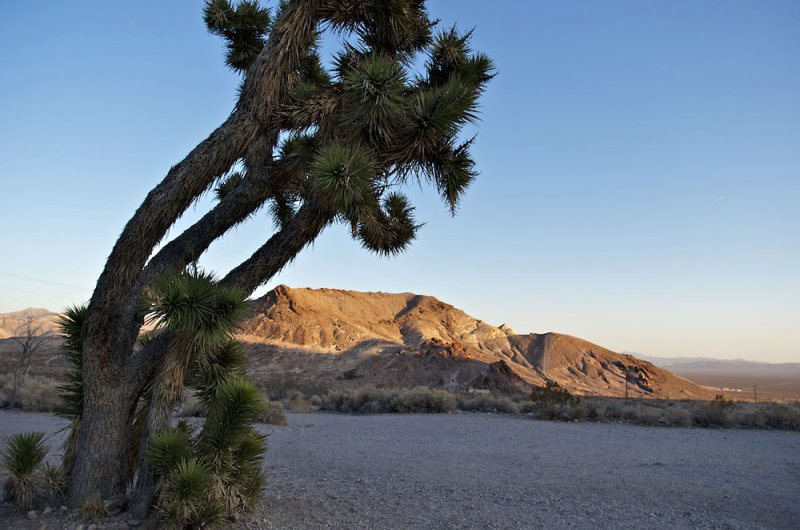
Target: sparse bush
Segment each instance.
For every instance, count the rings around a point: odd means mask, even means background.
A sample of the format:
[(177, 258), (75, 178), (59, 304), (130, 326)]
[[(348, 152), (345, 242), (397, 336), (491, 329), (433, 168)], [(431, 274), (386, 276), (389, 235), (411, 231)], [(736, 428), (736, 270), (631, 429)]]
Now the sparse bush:
[(581, 403), (577, 403), (572, 405), (568, 407), (566, 411), (570, 418), (570, 419), (580, 421), (584, 420), (588, 417), (589, 413), (589, 409), (586, 405)]
[(570, 392), (566, 389), (562, 387), (555, 381), (548, 381), (544, 387), (538, 386), (534, 386), (531, 393), (531, 400), (535, 402), (543, 402), (549, 404), (564, 404), (572, 400), (573, 398)]
[(4, 438), (7, 448), (0, 455), (2, 459), (2, 469), (7, 478), (4, 490), (4, 499), (12, 501), (16, 511), (24, 512), (35, 508), (38, 503), (38, 493), (39, 477), (37, 471), (47, 452), (44, 442), (44, 432), (30, 432), (17, 434)]
[(294, 413), (303, 413), (303, 414), (312, 412), (312, 405), (310, 401), (301, 396), (296, 396), (291, 398), (284, 401), (286, 407), (289, 412)]
[[(24, 380), (18, 390), (15, 400), (15, 406), (26, 412), (53, 412), (57, 410), (60, 403), (57, 395), (58, 383), (56, 380), (43, 376), (28, 376)], [(13, 384), (13, 374), (4, 374), (0, 376), (0, 392), (7, 395), (11, 392)]]
[(519, 412), (521, 408), (520, 405), (516, 403), (506, 396), (499, 396), (487, 393), (485, 394), (471, 394), (463, 395), (458, 397), (458, 409), (465, 411), (501, 413), (510, 413), (515, 414)]
[(692, 418), (690, 414), (687, 410), (680, 408), (669, 408), (665, 410), (664, 415), (669, 425), (681, 427), (689, 427), (692, 423)]
[(767, 427), (781, 429), (796, 430), (800, 430), (800, 408), (796, 405), (792, 406), (786, 404), (770, 403), (763, 406), (762, 413), (765, 419), (764, 422)]
[(435, 413), (450, 412), (456, 410), (457, 404), (455, 396), (448, 391), (423, 387), (399, 390), (385, 390), (372, 387), (364, 387), (354, 390), (347, 389), (329, 393), (321, 398), (321, 410), (358, 414), (389, 413)]
[(283, 405), (281, 402), (277, 402), (266, 400), (264, 411), (261, 415), (256, 418), (257, 422), (266, 424), (282, 426), (286, 426), (288, 423), (283, 410)]
[(392, 412), (407, 413), (441, 413), (454, 411), (457, 407), (455, 396), (449, 392), (439, 389), (432, 389), (425, 387), (414, 387), (416, 388), (402, 390), (395, 396), (390, 401), (389, 405)]
[(697, 403), (692, 409), (692, 416), (693, 424), (704, 427), (729, 427), (733, 425), (733, 411), (735, 404), (733, 401), (727, 400), (720, 394), (715, 397), (713, 401)]

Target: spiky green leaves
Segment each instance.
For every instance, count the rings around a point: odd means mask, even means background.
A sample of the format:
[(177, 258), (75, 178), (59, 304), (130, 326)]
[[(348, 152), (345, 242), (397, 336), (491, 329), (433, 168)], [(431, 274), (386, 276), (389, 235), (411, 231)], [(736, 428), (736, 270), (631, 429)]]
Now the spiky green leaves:
[(342, 85), (350, 104), (343, 118), (343, 125), (352, 130), (363, 130), (371, 143), (379, 145), (387, 142), (391, 139), (404, 110), (404, 95), (407, 90), (405, 69), (388, 55), (372, 54), (363, 58), (356, 67), (348, 70), (342, 80)]
[(34, 507), (36, 500), (36, 486), (33, 475), (46, 455), (47, 451), (44, 445), (44, 432), (31, 432), (12, 435), (3, 439), (7, 447), (0, 455), (2, 470), (8, 477), (4, 491), (4, 495), (14, 502), (16, 511), (27, 511)]
[(454, 76), (478, 90), (495, 75), (493, 62), (483, 53), (473, 54), (469, 44), (472, 31), (460, 35), (454, 26), (437, 34), (431, 48), (427, 65), (428, 75), (428, 84), (432, 86), (441, 86), (448, 82)]
[(214, 189), (214, 192), (218, 200), (222, 200), (236, 189), (240, 185), (243, 180), (244, 176), (241, 171), (235, 171), (222, 178)]
[(168, 475), (182, 463), (192, 458), (192, 449), (190, 436), (188, 431), (178, 428), (163, 430), (155, 436), (146, 450), (145, 455), (146, 460), (153, 466), (153, 470), (159, 475), (164, 476)]
[(375, 210), (369, 215), (363, 215), (357, 226), (357, 235), (364, 247), (381, 255), (392, 255), (403, 251), (414, 238), (420, 225), (414, 223), (413, 213), (414, 209), (405, 196), (395, 193), (391, 193), (383, 200), (383, 208)]
[(432, 156), (430, 162), (430, 173), (442, 198), (448, 205), (452, 214), (454, 214), (459, 201), (464, 192), (475, 177), (474, 162), (470, 156), (468, 148), (473, 140), (469, 140), (454, 149), (449, 146)]
[(362, 205), (372, 200), (372, 178), (375, 174), (376, 164), (370, 151), (358, 145), (347, 145), (335, 144), (322, 149), (313, 160), (310, 173), (313, 180), (314, 190), (333, 203), (339, 211), (345, 211)]
[(151, 288), (151, 319), (160, 327), (164, 327), (178, 336), (186, 338), (198, 348), (212, 348), (229, 340), (246, 314), (245, 294), (237, 289), (218, 285), (211, 274), (199, 273), (176, 273), (168, 274), (158, 279)]
[(256, 0), (240, 0), (235, 7), (227, 0), (208, 0), (205, 5), (204, 12), (204, 20), (210, 32), (222, 36), (227, 42), (228, 51), (226, 55), (226, 62), (232, 69), (242, 72), (246, 71), (253, 62), (265, 44), (265, 38), (269, 31), (271, 21), (268, 9), (262, 9)]
[(238, 377), (229, 377), (218, 388), (208, 413), (208, 417), (200, 434), (200, 445), (209, 453), (218, 453), (237, 445), (249, 430), (251, 425), (264, 410), (266, 405), (264, 398), (256, 387), (246, 379)]
[(61, 350), (67, 360), (69, 366), (64, 382), (57, 388), (60, 399), (60, 405), (56, 413), (66, 418), (74, 420), (82, 415), (83, 405), (82, 354), (83, 344), (82, 328), (87, 314), (87, 305), (73, 306), (67, 308), (57, 322), (59, 330), (64, 339)]
[(44, 445), (44, 433), (40, 432), (25, 433), (17, 434), (4, 438), (4, 443), (8, 446), (0, 455), (2, 458), (2, 467), (5, 472), (18, 479), (24, 478), (30, 476), (42, 461), (45, 456), (47, 451)]

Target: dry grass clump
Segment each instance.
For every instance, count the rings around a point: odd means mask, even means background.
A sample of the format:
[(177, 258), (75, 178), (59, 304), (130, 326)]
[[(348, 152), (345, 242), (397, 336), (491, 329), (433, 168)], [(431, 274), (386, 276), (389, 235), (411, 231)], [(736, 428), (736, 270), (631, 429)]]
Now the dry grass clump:
[(283, 405), (281, 402), (277, 402), (266, 400), (264, 409), (261, 415), (256, 418), (256, 422), (273, 425), (286, 426), (288, 423), (283, 410)]
[(359, 414), (382, 413), (436, 413), (451, 412), (457, 410), (457, 400), (453, 394), (444, 390), (419, 387), (409, 389), (395, 390), (380, 389), (373, 387), (364, 387), (354, 390), (347, 389), (328, 393), (321, 400), (320, 410)]
[(515, 414), (521, 412), (522, 406), (506, 396), (495, 395), (488, 392), (476, 392), (457, 396), (457, 408), (462, 411), (475, 412), (502, 413), (508, 413)]
[[(55, 412), (60, 404), (58, 396), (58, 388), (59, 382), (51, 378), (43, 376), (28, 376), (25, 379), (18, 392), (16, 401), (17, 406), (23, 411), (28, 412)], [(0, 392), (7, 397), (11, 394), (13, 387), (13, 374), (0, 374)], [(5, 402), (5, 397), (0, 401)]]

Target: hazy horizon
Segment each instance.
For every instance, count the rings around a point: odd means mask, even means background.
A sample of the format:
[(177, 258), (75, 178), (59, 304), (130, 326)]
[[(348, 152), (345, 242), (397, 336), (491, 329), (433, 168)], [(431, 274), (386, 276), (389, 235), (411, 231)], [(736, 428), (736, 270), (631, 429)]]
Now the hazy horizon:
[[(443, 27), (474, 28), (473, 47), (493, 58), (499, 71), (483, 97), (473, 154), (480, 172), (453, 218), (429, 186), (408, 186), (422, 229), (407, 253), (388, 259), (370, 255), (348, 237), (348, 227), (334, 225), (256, 295), (277, 285), (428, 294), (496, 326), (505, 323), (520, 333), (552, 331), (576, 336), (610, 349), (660, 357), (703, 357), (788, 362), (800, 361), (800, 208), (800, 53), (800, 3), (789, 1), (726, 4), (682, 1), (659, 4), (622, 1), (611, 4), (509, 2), (494, 10), (477, 1), (427, 3)], [(200, 1), (178, 3), (142, 2), (132, 5), (94, 1), (12, 5), (0, 25), (1, 62), (4, 79), (0, 167), (4, 188), (0, 203), (1, 245), (7, 257), (0, 266), (0, 313), (32, 306), (58, 311), (70, 304), (86, 301), (118, 234), (150, 189), (198, 143), (226, 118), (234, 105), (239, 78), (223, 65), (223, 42), (205, 31)], [(255, 250), (273, 231), (268, 215), (262, 212), (212, 246), (199, 265), (222, 274)], [(213, 201), (206, 194), (170, 232), (171, 238), (203, 214)]]

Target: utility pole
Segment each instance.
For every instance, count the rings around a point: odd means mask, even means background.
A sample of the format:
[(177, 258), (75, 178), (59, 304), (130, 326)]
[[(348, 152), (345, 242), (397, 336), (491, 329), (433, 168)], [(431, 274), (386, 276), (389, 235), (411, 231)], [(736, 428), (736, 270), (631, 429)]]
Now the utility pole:
[(626, 366), (625, 373), (625, 397), (626, 403), (628, 400), (628, 389), (629, 381), (628, 383), (629, 373), (629, 368), (630, 367)]
[(754, 402), (757, 403), (758, 403), (757, 398), (757, 386), (755, 385), (753, 386), (754, 394)]

